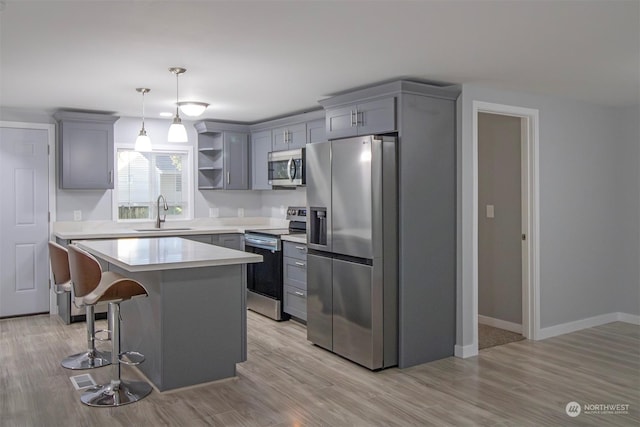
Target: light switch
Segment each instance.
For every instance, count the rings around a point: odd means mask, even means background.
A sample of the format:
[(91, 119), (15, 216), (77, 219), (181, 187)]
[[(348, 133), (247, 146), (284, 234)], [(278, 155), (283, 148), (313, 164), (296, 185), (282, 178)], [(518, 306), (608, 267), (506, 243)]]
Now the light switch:
[(486, 205), (486, 217), (489, 218), (494, 218), (494, 205)]
[(75, 210), (74, 209), (73, 214), (74, 221), (81, 221), (82, 219), (82, 211), (80, 210)]

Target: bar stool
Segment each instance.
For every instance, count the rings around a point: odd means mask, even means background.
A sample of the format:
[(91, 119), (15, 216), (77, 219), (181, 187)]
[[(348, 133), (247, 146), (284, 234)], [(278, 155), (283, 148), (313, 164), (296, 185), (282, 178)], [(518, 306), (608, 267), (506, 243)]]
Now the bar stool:
[(92, 255), (74, 245), (69, 245), (69, 262), (72, 281), (75, 288), (82, 288), (83, 303), (87, 305), (94, 305), (99, 302), (109, 302), (109, 328), (112, 344), (111, 360), (112, 370), (112, 378), (110, 383), (89, 388), (81, 396), (81, 401), (89, 406), (108, 407), (120, 406), (138, 401), (145, 397), (151, 392), (152, 388), (148, 383), (139, 381), (122, 381), (121, 376), (121, 369), (120, 364), (137, 365), (144, 361), (144, 356), (138, 352), (132, 351), (121, 352), (120, 345), (120, 302), (139, 296), (148, 296), (146, 289), (138, 282), (113, 272), (103, 272), (99, 263)]
[[(65, 368), (74, 370), (85, 369), (90, 369), (109, 365), (111, 357), (110, 352), (102, 352), (95, 349), (95, 324), (94, 305), (85, 305), (86, 319), (87, 343), (87, 351), (69, 356), (60, 363)], [(57, 295), (67, 293), (74, 294), (73, 303), (80, 307), (82, 303), (77, 294), (78, 290), (72, 289), (72, 284), (69, 266), (69, 258), (67, 249), (54, 242), (48, 241), (51, 266), (54, 281), (54, 291)]]

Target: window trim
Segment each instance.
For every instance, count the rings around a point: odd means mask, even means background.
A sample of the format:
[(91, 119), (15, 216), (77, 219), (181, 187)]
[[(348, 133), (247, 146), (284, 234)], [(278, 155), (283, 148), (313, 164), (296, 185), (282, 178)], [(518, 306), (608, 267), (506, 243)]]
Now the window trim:
[[(158, 153), (186, 153), (187, 157), (187, 161), (183, 163), (183, 168), (188, 169), (185, 171), (186, 179), (186, 187), (187, 203), (190, 208), (187, 216), (177, 219), (173, 219), (167, 218), (167, 222), (174, 222), (192, 220), (194, 219), (195, 209), (194, 203), (195, 199), (194, 194), (194, 175), (193, 171), (194, 159), (193, 160), (194, 151), (193, 146), (184, 144), (154, 144), (151, 152)], [(118, 169), (117, 164), (118, 150), (134, 150), (134, 143), (116, 143), (114, 146), (114, 189), (112, 190), (112, 220), (118, 223), (125, 223), (129, 224), (136, 223), (141, 223), (153, 221), (153, 219), (118, 219)]]

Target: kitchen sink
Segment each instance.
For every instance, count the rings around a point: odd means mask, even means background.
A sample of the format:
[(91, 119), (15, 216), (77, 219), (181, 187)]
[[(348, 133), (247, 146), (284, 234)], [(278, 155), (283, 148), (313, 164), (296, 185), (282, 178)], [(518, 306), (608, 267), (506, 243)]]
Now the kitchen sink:
[(135, 231), (142, 232), (160, 232), (177, 231), (181, 231), (192, 230), (192, 228), (186, 227), (176, 227), (172, 228), (153, 228), (139, 229), (135, 229)]

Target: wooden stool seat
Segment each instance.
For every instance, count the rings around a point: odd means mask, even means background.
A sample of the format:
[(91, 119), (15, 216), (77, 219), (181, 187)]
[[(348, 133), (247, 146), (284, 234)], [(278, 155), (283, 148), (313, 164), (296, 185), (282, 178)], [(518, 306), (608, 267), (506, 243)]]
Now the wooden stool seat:
[(81, 396), (81, 401), (89, 406), (104, 407), (115, 407), (135, 402), (145, 397), (151, 392), (152, 388), (147, 382), (122, 381), (121, 376), (121, 363), (134, 364), (142, 363), (144, 356), (136, 352), (120, 352), (120, 303), (135, 297), (149, 296), (142, 283), (113, 272), (103, 272), (99, 262), (90, 254), (74, 245), (69, 245), (69, 257), (73, 288), (78, 290), (78, 297), (82, 298), (82, 303), (88, 306), (92, 306), (100, 302), (109, 302), (109, 328), (112, 344), (111, 363), (113, 372), (110, 383), (89, 388)]
[(54, 291), (56, 294), (71, 293), (75, 305), (78, 307), (85, 307), (86, 316), (87, 346), (87, 350), (67, 357), (61, 361), (61, 365), (65, 368), (74, 370), (85, 369), (91, 369), (111, 364), (111, 357), (110, 353), (97, 351), (95, 347), (95, 317), (94, 304), (87, 305), (83, 302), (81, 297), (78, 298), (72, 284), (68, 250), (55, 242), (48, 242), (52, 273), (54, 280)]

